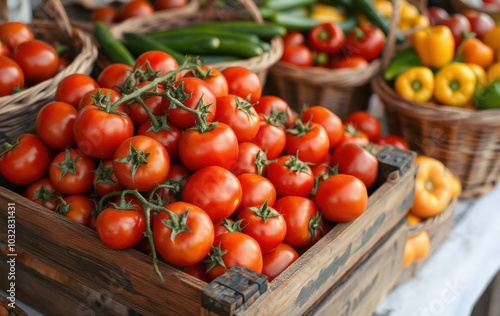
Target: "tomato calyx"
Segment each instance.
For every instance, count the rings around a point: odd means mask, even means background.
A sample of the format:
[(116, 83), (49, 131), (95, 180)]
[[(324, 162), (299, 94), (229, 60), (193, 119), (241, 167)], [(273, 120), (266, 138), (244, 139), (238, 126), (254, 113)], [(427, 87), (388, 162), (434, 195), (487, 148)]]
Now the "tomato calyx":
[(181, 194), (184, 186), (183, 183), (185, 182), (186, 176), (183, 176), (176, 180), (170, 179), (168, 179), (162, 184), (157, 185), (154, 190), (151, 191), (150, 196), (150, 200), (153, 200), (156, 195), (156, 200), (158, 205), (162, 205), (162, 204), (163, 202), (165, 206), (167, 204), (164, 202), (170, 202), (163, 199), (161, 198), (161, 194), (157, 194), (157, 191), (161, 189), (168, 189), (171, 195), (172, 194), (179, 202), (182, 198)]
[(149, 164), (147, 160), (151, 153), (147, 153), (141, 150), (137, 150), (131, 143), (129, 149), (129, 154), (125, 157), (115, 160), (118, 162), (128, 164), (131, 166), (131, 177), (134, 178), (137, 170), (141, 165), (145, 165)]
[(298, 157), (298, 151), (295, 156), (290, 156), (290, 159), (284, 163), (285, 166), (289, 168), (292, 172), (294, 172), (298, 174), (302, 172), (308, 174), (310, 174), (310, 168), (308, 168), (308, 163), (301, 161)]
[(265, 167), (275, 162), (276, 160), (277, 159), (272, 160), (268, 160), (267, 157), (267, 148), (265, 152), (264, 152), (261, 150), (256, 154), (254, 162), (257, 172), (258, 175), (262, 175), (264, 168)]
[(42, 184), (39, 188), (33, 192), (34, 194), (33, 201), (40, 201), (42, 205), (44, 205), (48, 202), (54, 201), (55, 200), (54, 196), (54, 192), (45, 188)]
[(208, 272), (217, 266), (221, 266), (225, 268), (227, 268), (222, 258), (227, 252), (227, 250), (222, 250), (221, 247), (221, 243), (218, 243), (220, 244), (216, 246), (212, 246), (211, 250), (208, 255), (208, 258), (203, 262), (207, 263), (207, 268), (206, 272)]
[(267, 222), (268, 219), (281, 216), (277, 211), (268, 206), (268, 199), (266, 199), (263, 204), (259, 207), (249, 207), (250, 210), (254, 212), (256, 216), (261, 217), (264, 223)]
[(233, 221), (227, 218), (224, 219), (224, 224), (221, 225), (229, 231), (227, 232), (242, 232), (242, 230), (243, 230), (241, 226), (243, 219), (237, 220), (238, 221)]
[(321, 213), (318, 212), (317, 214), (311, 217), (308, 225), (308, 229), (311, 235), (311, 243), (315, 241), (316, 240), (318, 236), (318, 232), (322, 233), (323, 231), (322, 221), (322, 217)]
[(112, 179), (111, 175), (113, 172), (113, 168), (104, 166), (103, 162), (101, 160), (98, 166), (95, 170), (91, 171), (96, 175), (96, 177), (93, 182), (94, 186), (99, 183), (114, 183), (116, 182)]
[(239, 97), (235, 95), (234, 98), (237, 106), (237, 110), (244, 112), (248, 117), (250, 117), (252, 113), (251, 109), (257, 104), (257, 102), (253, 103), (250, 102), (250, 96), (249, 96), (245, 99), (239, 98)]
[(203, 69), (200, 65), (196, 65), (192, 71), (193, 78), (194, 77), (203, 80), (205, 80), (211, 77), (216, 76), (214, 73), (213, 69), (209, 67), (207, 69)]
[(337, 164), (333, 166), (328, 166), (327, 171), (325, 174), (319, 176), (314, 178), (314, 185), (311, 194), (313, 196), (315, 196), (316, 193), (318, 188), (321, 183), (322, 182), (332, 176), (335, 175), (339, 174), (338, 164)]
[(55, 164), (55, 166), (61, 169), (61, 173), (59, 177), (60, 181), (67, 173), (75, 174), (76, 176), (77, 172), (76, 169), (76, 165), (78, 161), (80, 158), (79, 154), (73, 158), (72, 159), (70, 153), (69, 149), (65, 149), (65, 153), (64, 160), (60, 162)]
[(296, 119), (294, 128), (286, 129), (286, 133), (287, 132), (297, 137), (298, 137), (302, 136), (306, 134), (310, 131), (312, 130), (312, 128), (310, 124), (310, 122), (308, 122), (304, 124), (300, 119)]
[(358, 41), (362, 39), (366, 36), (366, 32), (361, 29), (362, 28), (356, 27), (352, 30), (352, 31), (354, 35), (354, 39)]
[(170, 228), (172, 232), (171, 233), (170, 239), (173, 241), (178, 234), (185, 232), (192, 232), (191, 228), (187, 225), (187, 220), (189, 213), (190, 209), (188, 207), (180, 216), (173, 213), (164, 208), (165, 209), (159, 210), (168, 213), (169, 214), (170, 218), (169, 220), (164, 219), (161, 221), (166, 227)]
[(8, 142), (4, 142), (1, 146), (5, 148), (1, 153), (0, 151), (0, 157), (6, 154), (14, 149), (19, 143), (19, 139), (18, 139), (12, 144)]
[(345, 131), (350, 134), (354, 136), (358, 136), (361, 135), (361, 131), (355, 127), (355, 126), (350, 123), (347, 123), (344, 128), (344, 132)]

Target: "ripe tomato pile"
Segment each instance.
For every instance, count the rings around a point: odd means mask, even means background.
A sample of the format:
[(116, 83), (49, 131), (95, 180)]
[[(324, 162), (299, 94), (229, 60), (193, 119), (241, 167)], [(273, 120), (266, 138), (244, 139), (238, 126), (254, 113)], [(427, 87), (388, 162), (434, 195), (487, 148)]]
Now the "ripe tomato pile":
[(152, 256), (157, 273), (157, 252), (164, 261), (204, 280), (211, 280), (236, 264), (248, 267), (273, 279), (328, 231), (336, 223), (354, 220), (367, 208), (368, 191), (378, 175), (378, 161), (366, 146), (380, 136), (380, 123), (367, 113), (355, 113), (345, 123), (323, 106), (311, 106), (299, 115), (295, 114), (284, 100), (275, 96), (262, 96), (262, 85), (254, 72), (242, 67), (233, 67), (220, 71), (188, 60), (181, 66), (168, 54), (153, 50), (140, 56), (135, 65), (112, 64), (102, 71), (96, 80), (84, 74), (70, 74), (60, 82), (53, 102), (47, 104), (37, 113), (36, 134), (23, 134), (0, 155), (0, 171), (3, 177), (14, 184), (25, 186), (26, 197), (83, 225), (93, 228), (102, 242), (113, 249), (135, 248)]

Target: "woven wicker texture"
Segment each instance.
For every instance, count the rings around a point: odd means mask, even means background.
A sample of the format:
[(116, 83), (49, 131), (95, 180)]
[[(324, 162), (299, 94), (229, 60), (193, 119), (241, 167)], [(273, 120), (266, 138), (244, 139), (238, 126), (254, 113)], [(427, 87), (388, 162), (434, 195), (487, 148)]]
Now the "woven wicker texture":
[(497, 23), (500, 23), (500, 10), (497, 5), (497, 7), (481, 5), (483, 1), (476, 2), (472, 0), (450, 0), (451, 5), (455, 12), (463, 12), (467, 10), (474, 10), (486, 13), (493, 17)]
[[(249, 18), (262, 24), (263, 21), (258, 8), (252, 0), (245, 0), (227, 1), (229, 8), (217, 8), (215, 0), (209, 0), (206, 5), (202, 7), (196, 12), (189, 12), (181, 14), (168, 18), (156, 16), (146, 19), (131, 19), (124, 23), (120, 23), (110, 29), (115, 37), (121, 38), (124, 33), (128, 32), (143, 33), (167, 29), (174, 27), (180, 27), (193, 24), (200, 24), (205, 22), (239, 20), (248, 20)], [(234, 66), (239, 66), (248, 68), (258, 74), (261, 81), (264, 84), (267, 77), (267, 72), (270, 66), (274, 64), (280, 59), (283, 52), (283, 43), (281, 38), (273, 38), (270, 43), (270, 50), (260, 56), (234, 61), (209, 64), (219, 70)], [(105, 68), (111, 62), (101, 53), (98, 58), (98, 64), (101, 69)]]
[(58, 42), (69, 46), (73, 57), (71, 62), (67, 67), (52, 78), (35, 85), (13, 95), (0, 97), (0, 132), (11, 139), (24, 132), (30, 131), (33, 127), (34, 122), (39, 109), (48, 102), (52, 101), (58, 84), (61, 79), (72, 73), (79, 73), (90, 74), (95, 60), (97, 56), (97, 50), (90, 36), (86, 33), (80, 30), (72, 28), (61, 4), (58, 0), (44, 0), (47, 9), (54, 14), (55, 22), (43, 21), (33, 21), (30, 26), (35, 35), (35, 38), (44, 40), (50, 42)]

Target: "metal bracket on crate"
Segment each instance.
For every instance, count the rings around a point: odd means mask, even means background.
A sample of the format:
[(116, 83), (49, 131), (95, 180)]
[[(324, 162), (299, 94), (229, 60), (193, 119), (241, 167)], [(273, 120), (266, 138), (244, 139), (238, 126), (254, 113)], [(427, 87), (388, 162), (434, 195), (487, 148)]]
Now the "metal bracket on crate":
[(384, 183), (388, 181), (391, 181), (390, 176), (395, 172), (393, 171), (398, 171), (398, 176), (402, 176), (408, 172), (412, 167), (416, 154), (415, 152), (402, 149), (389, 145), (387, 145), (380, 150), (376, 155), (377, 159), (379, 163), (379, 170), (377, 179), (375, 183), (372, 187), (373, 189), (377, 188)]
[(202, 307), (212, 312), (222, 315), (232, 315), (238, 310), (246, 308), (251, 304), (262, 294), (267, 290), (267, 277), (261, 274), (239, 265), (232, 268), (222, 275), (215, 279), (202, 289)]

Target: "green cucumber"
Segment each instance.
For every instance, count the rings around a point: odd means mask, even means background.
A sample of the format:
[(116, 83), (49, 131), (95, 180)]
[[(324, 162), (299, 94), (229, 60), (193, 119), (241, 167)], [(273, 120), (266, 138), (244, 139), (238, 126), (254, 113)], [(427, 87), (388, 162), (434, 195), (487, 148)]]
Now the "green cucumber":
[(282, 26), (291, 31), (295, 31), (304, 32), (308, 31), (315, 26), (321, 23), (319, 21), (306, 16), (305, 17), (292, 15), (283, 12), (279, 12), (271, 16), (270, 19), (273, 23)]
[(100, 48), (110, 60), (114, 63), (121, 63), (126, 64), (131, 66), (135, 64), (135, 59), (131, 53), (118, 39), (116, 39), (105, 24), (101, 22), (95, 22), (93, 32), (98, 43)]
[(150, 37), (159, 40), (173, 38), (186, 38), (194, 36), (214, 36), (220, 39), (231, 39), (237, 41), (247, 42), (252, 43), (259, 43), (260, 39), (257, 35), (249, 34), (244, 34), (236, 33), (231, 31), (223, 30), (208, 29), (196, 28), (197, 29), (189, 28), (176, 28), (174, 29), (146, 33)]
[[(363, 14), (371, 23), (382, 30), (386, 36), (389, 34), (390, 28), (390, 22), (376, 9), (372, 0), (352, 0), (352, 8), (358, 12)], [(406, 41), (404, 35), (398, 30), (396, 33), (396, 41), (399, 43)]]
[(273, 10), (276, 12), (290, 9), (303, 6), (307, 6), (312, 5), (316, 3), (316, 0), (263, 0), (261, 7)]
[(229, 55), (200, 55), (199, 58), (203, 63), (207, 64), (211, 64), (225, 62), (237, 61), (243, 59), (239, 56)]
[(274, 14), (280, 12), (286, 13), (291, 15), (302, 16), (306, 16), (310, 13), (308, 8), (304, 6), (299, 6), (301, 7), (295, 7), (290, 9), (284, 10), (279, 10), (279, 11), (265, 7), (260, 7), (259, 10), (263, 19), (267, 19), (271, 17)]
[(161, 51), (170, 54), (180, 65), (185, 61), (184, 55), (173, 49), (164, 45), (153, 39), (144, 34), (132, 33), (127, 33), (123, 35), (125, 38), (124, 45), (130, 49), (134, 50), (134, 54), (142, 54), (138, 51), (144, 52), (154, 50)]
[(218, 22), (212, 22), (201, 24), (196, 24), (183, 27), (183, 29), (195, 30), (196, 29), (202, 29), (224, 31), (228, 31), (241, 34), (245, 34), (256, 35), (262, 39), (269, 39), (278, 36), (284, 36), (286, 33), (286, 28), (283, 27), (270, 22), (258, 23), (254, 21), (222, 21)]
[(243, 42), (234, 41), (228, 40), (221, 40), (219, 47), (212, 53), (219, 55), (228, 55), (239, 56), (243, 58), (249, 58), (259, 56), (263, 54), (264, 52), (263, 48), (258, 44)]
[(185, 37), (175, 38), (166, 38), (152, 39), (161, 44), (182, 54), (203, 54), (210, 53), (214, 51), (218, 48), (220, 44), (220, 40), (218, 37), (206, 35), (200, 36)]

